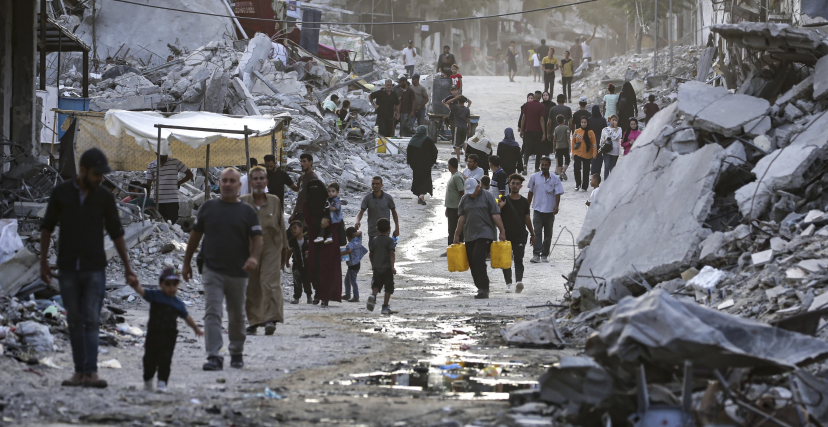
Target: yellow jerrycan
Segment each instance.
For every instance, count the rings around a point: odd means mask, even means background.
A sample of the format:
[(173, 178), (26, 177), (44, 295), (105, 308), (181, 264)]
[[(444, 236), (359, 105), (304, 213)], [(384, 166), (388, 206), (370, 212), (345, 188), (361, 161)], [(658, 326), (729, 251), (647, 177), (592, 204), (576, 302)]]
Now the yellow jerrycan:
[(467, 257), (465, 245), (462, 243), (458, 244), (453, 244), (447, 248), (447, 256), (449, 272), (463, 272), (469, 270), (469, 265)]
[(511, 268), (512, 262), (512, 249), (510, 241), (496, 241), (491, 244), (490, 252), (491, 256), (491, 267), (498, 269), (506, 269)]

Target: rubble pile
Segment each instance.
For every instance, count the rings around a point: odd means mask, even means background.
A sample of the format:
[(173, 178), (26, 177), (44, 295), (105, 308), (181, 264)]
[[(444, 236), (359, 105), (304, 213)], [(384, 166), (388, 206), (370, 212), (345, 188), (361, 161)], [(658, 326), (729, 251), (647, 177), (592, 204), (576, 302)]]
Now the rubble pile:
[[(675, 102), (658, 112), (638, 138), (630, 154), (621, 158), (591, 205), (576, 242), (581, 249), (567, 282), (569, 311), (546, 312), (532, 322), (556, 328), (557, 344), (585, 345), (586, 356), (563, 359), (541, 378), (541, 393), (513, 396), (515, 404), (536, 400), (515, 413), (551, 414), (561, 422), (594, 426), (605, 416), (618, 426), (628, 418), (646, 419), (649, 405), (668, 408), (678, 416), (709, 424), (756, 425), (758, 418), (777, 417), (785, 425), (817, 425), (828, 422), (828, 406), (822, 404), (828, 396), (828, 334), (823, 317), (828, 313), (828, 184), (828, 100), (823, 93), (828, 87), (828, 60), (815, 47), (813, 57), (798, 56), (798, 62), (771, 59), (760, 68), (739, 69), (734, 60), (727, 72), (744, 76), (743, 85), (734, 91), (697, 81), (679, 84)], [(755, 45), (753, 38), (761, 35), (766, 51), (784, 50), (804, 40), (817, 44), (828, 42), (820, 33), (772, 24), (718, 24), (711, 29), (736, 46)], [(528, 324), (520, 322), (501, 331), (506, 340)], [(642, 386), (650, 391), (649, 397), (640, 397)], [(688, 375), (697, 382), (680, 383)]]

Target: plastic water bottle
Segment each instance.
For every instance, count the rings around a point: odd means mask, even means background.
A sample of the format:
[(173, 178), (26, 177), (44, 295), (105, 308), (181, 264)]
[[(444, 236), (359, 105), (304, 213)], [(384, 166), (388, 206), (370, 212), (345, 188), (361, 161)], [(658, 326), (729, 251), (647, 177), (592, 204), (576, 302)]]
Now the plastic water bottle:
[(398, 243), (399, 236), (397, 236), (393, 237), (393, 238), (395, 245), (395, 249)]

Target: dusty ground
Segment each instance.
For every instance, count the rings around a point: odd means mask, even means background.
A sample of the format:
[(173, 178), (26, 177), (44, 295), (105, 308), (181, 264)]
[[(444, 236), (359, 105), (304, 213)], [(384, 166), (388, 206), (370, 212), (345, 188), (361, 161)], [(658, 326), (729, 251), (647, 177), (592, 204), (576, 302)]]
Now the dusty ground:
[[(555, 224), (558, 243), (549, 264), (530, 264), (526, 256), (526, 288), (522, 294), (506, 293), (502, 273), (490, 269), (491, 299), (472, 300), (475, 290), (469, 273), (448, 273), (446, 259), (438, 256), (444, 251), (447, 233), (442, 201), (448, 173), (445, 169), (449, 146), (440, 146), (440, 163), (434, 171), (435, 193), (427, 206), (418, 205), (411, 192), (393, 192), (402, 223), (398, 257), (397, 291), (392, 300), (393, 316), (387, 317), (365, 310), (370, 271), (366, 258), (359, 278), (362, 303), (332, 303), (330, 309), (304, 304), (285, 306), (286, 321), (271, 338), (260, 335), (247, 338), (244, 370), (229, 369), (229, 357), (224, 372), (202, 372), (203, 344), (181, 323), (168, 394), (147, 393), (142, 390), (142, 340), (124, 341), (117, 347), (102, 347), (101, 360), (118, 359), (122, 369), (101, 369), (101, 375), (111, 383), (106, 390), (60, 388), (60, 381), (71, 373), (71, 356), (67, 339), (56, 340), (61, 350), (54, 355), (54, 362), (64, 369), (25, 365), (8, 358), (0, 358), (0, 425), (60, 425), (51, 423), (115, 425), (389, 425), (455, 425), (448, 423), (510, 424), (508, 390), (536, 387), (537, 377), (562, 354), (578, 353), (577, 347), (560, 351), (506, 347), (498, 333), (499, 327), (542, 311), (525, 307), (562, 301), (564, 275), (572, 269), (574, 240), (564, 228), (577, 235), (585, 214), (587, 193), (573, 191), (574, 181), (565, 182), (561, 209)], [(517, 83), (509, 83), (506, 77), (471, 77), (465, 77), (465, 90), (491, 139), (497, 143), (505, 127), (514, 127), (526, 93), (541, 87), (526, 77), (517, 77)], [(146, 322), (146, 305), (131, 308), (125, 317), (130, 324), (142, 327)], [(437, 366), (457, 362), (468, 369), (441, 375)], [(198, 321), (204, 309), (197, 304), (190, 309)], [(270, 389), (282, 399), (256, 396)], [(486, 366), (498, 366), (497, 376), (487, 376)]]

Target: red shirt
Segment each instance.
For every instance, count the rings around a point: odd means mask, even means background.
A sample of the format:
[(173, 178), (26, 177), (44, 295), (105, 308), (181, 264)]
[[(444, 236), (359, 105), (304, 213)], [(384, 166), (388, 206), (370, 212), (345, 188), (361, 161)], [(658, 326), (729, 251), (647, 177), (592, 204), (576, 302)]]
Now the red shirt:
[(449, 77), (452, 79), (452, 85), (456, 86), (460, 91), (462, 88), (462, 75), (458, 74), (453, 74)]
[(524, 130), (528, 132), (542, 132), (543, 130), (541, 126), (540, 121), (545, 115), (546, 110), (543, 104), (537, 101), (532, 101), (525, 104), (524, 110), (526, 123)]

